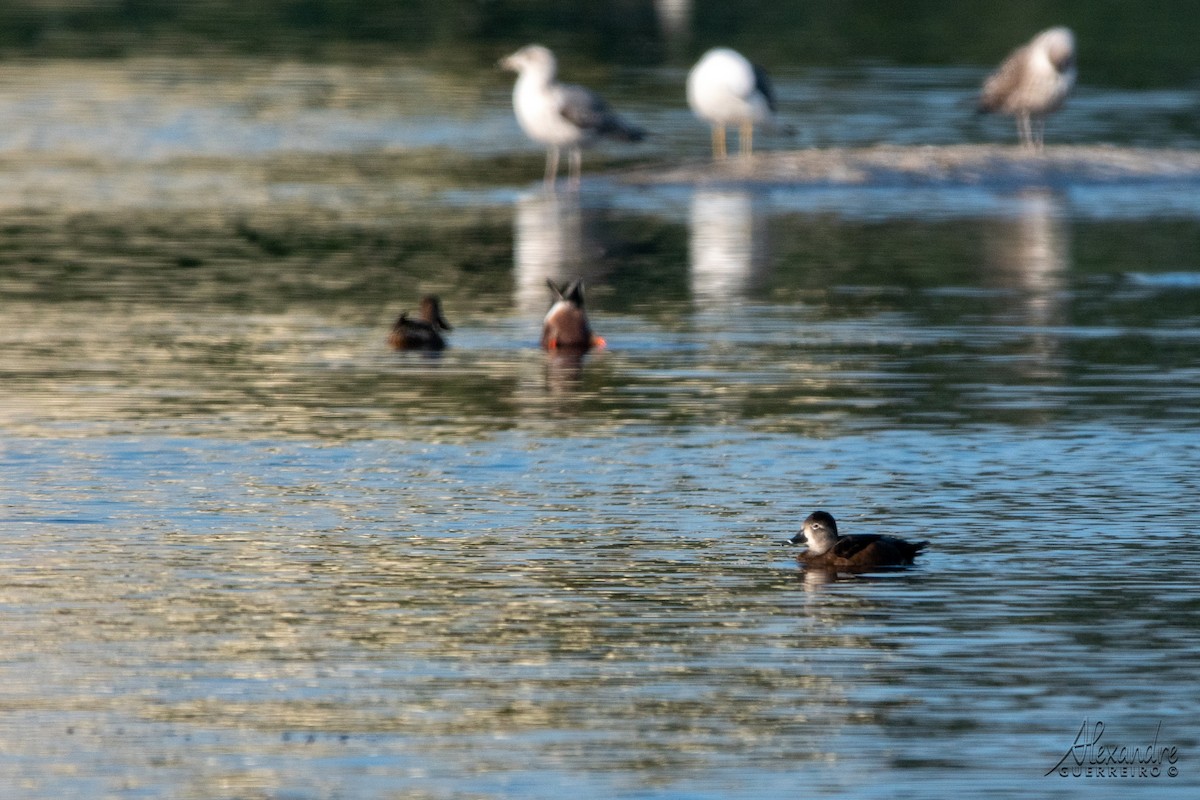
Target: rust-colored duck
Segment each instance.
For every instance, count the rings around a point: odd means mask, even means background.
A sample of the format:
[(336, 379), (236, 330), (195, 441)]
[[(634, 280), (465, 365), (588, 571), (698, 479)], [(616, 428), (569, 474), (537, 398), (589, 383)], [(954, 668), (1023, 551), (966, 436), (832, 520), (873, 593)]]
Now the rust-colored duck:
[(592, 332), (584, 304), (584, 289), (582, 280), (576, 280), (563, 287), (558, 286), (548, 278), (547, 283), (557, 298), (544, 319), (540, 344), (543, 349), (552, 352), (581, 355), (594, 348), (602, 348), (605, 344), (604, 340)]

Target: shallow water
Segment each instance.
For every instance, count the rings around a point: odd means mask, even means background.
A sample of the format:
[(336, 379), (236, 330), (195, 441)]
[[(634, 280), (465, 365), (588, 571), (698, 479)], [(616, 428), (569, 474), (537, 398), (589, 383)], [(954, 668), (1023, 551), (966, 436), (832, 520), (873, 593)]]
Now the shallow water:
[[(405, 108), (344, 100), (350, 90), (386, 96), (391, 74), (259, 68), (236, 80), (170, 61), (153, 70), (212, 93), (157, 88), (142, 70), (114, 68), (83, 109), (62, 110), (60, 66), (38, 66), (0, 92), (7, 182), (0, 245), (4, 322), (0, 363), (0, 552), (7, 646), (0, 662), (0, 780), (11, 797), (560, 797), (564, 789), (604, 797), (904, 796), (1193, 796), (1198, 786), (1194, 671), (1200, 657), (1195, 537), (1200, 476), (1200, 218), (1189, 186), (1072, 186), (1060, 192), (957, 189), (636, 190), (591, 180), (578, 197), (530, 188), (541, 167), (513, 128), (500, 82), (461, 113), (469, 120), (444, 153), (394, 132)], [(887, 532), (932, 542), (913, 569), (840, 579), (800, 570), (784, 541), (815, 507), (834, 512), (846, 532)], [(547, 278), (586, 277), (594, 322), (609, 346), (578, 365), (551, 362), (535, 349)], [(1053, 771), (1085, 725), (1104, 724), (1103, 745), (1179, 748), (1159, 778), (1063, 777)], [(440, 293), (455, 331), (442, 357), (390, 353), (383, 342), (392, 318), (428, 290)], [(651, 159), (707, 141), (679, 111), (633, 110), (668, 122), (666, 140), (635, 157)], [(1131, 140), (1177, 146), (1148, 112)], [(966, 85), (959, 71), (928, 71), (909, 82)], [(860, 122), (842, 118), (828, 144), (855, 144)], [(882, 93), (892, 78), (867, 75), (859, 90)], [(459, 124), (429, 117), (439, 136)], [(790, 97), (813, 86), (782, 81)]]

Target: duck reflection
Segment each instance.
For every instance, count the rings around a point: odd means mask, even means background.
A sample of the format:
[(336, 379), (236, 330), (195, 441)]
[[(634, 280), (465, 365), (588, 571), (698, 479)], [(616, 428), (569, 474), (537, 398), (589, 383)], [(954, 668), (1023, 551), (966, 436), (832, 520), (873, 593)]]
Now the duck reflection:
[(858, 569), (850, 568), (836, 568), (801, 564), (795, 576), (804, 591), (817, 591), (837, 583), (852, 582), (915, 581), (920, 580), (920, 572), (904, 567), (879, 567)]
[(1022, 323), (1035, 327), (1057, 326), (1064, 321), (1063, 290), (1069, 267), (1069, 232), (1064, 218), (1061, 198), (1048, 190), (1029, 190), (1017, 196), (1017, 212), (1014, 218), (1002, 220), (989, 228), (986, 240), (985, 260), (988, 268), (988, 279), (1003, 288), (1014, 290), (1021, 299), (1019, 311)]
[(803, 589), (808, 590), (817, 590), (841, 580), (847, 580), (848, 576), (839, 575), (837, 570), (815, 567), (803, 567), (797, 571), (797, 577)]
[(584, 391), (583, 371), (584, 355), (580, 353), (562, 352), (552, 352), (547, 355), (545, 363), (544, 388), (550, 396), (578, 396)]
[(761, 201), (748, 191), (699, 189), (693, 193), (690, 214), (690, 230), (689, 247), (691, 286), (694, 302), (701, 307), (723, 306), (731, 298), (743, 297), (764, 278), (767, 245), (766, 216), (761, 207)]

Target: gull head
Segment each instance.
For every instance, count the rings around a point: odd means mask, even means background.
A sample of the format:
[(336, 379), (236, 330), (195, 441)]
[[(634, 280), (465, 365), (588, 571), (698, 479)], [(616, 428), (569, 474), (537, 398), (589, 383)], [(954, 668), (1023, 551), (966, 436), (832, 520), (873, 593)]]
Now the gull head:
[(540, 73), (552, 78), (556, 72), (557, 66), (556, 58), (548, 48), (538, 44), (530, 44), (501, 59), (497, 64), (503, 69), (523, 74), (530, 71)]
[(1038, 35), (1033, 43), (1035, 48), (1040, 49), (1045, 53), (1047, 58), (1060, 74), (1074, 68), (1075, 54), (1075, 40), (1072, 31), (1065, 27), (1056, 27), (1047, 30)]

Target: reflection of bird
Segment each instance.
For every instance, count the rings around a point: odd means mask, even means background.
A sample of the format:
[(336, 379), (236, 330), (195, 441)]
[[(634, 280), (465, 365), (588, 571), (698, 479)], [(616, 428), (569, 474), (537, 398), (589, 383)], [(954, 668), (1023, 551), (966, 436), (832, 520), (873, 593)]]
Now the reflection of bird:
[[(1027, 44), (1015, 50), (985, 82), (978, 103), (980, 112), (998, 112), (1015, 116), (1021, 141), (1027, 146), (1042, 147), (1045, 115), (1059, 110), (1076, 81), (1075, 46), (1073, 33), (1066, 27), (1055, 27), (1039, 33)], [(1031, 120), (1036, 122), (1036, 133)]]
[(552, 351), (582, 354), (594, 347), (603, 347), (604, 341), (592, 332), (584, 306), (583, 286), (582, 281), (577, 280), (564, 287), (560, 287), (548, 278), (547, 283), (557, 299), (548, 312), (544, 320), (540, 344), (542, 348)]
[(541, 317), (546, 311), (546, 279), (563, 280), (573, 277), (594, 278), (588, 268), (590, 261), (586, 256), (592, 248), (584, 242), (583, 212), (577, 193), (530, 192), (519, 196), (515, 202), (513, 238), (515, 300), (518, 311)]
[[(1064, 282), (1070, 268), (1070, 227), (1065, 219), (1064, 199), (1044, 189), (1025, 189), (1012, 198), (1015, 215), (998, 217), (986, 225), (984, 237), (986, 270), (983, 274), (988, 283), (1006, 290), (1006, 296), (1015, 290), (1020, 302), (1005, 301), (1000, 312), (1009, 320), (1015, 312), (1030, 327), (1054, 326), (1064, 323)], [(1036, 366), (1040, 369), (1049, 368), (1051, 360), (1039, 360)]]
[(613, 112), (601, 97), (584, 87), (559, 83), (556, 79), (557, 63), (552, 51), (536, 43), (522, 48), (498, 62), (501, 67), (518, 73), (513, 95), (513, 105), (518, 122), (525, 133), (534, 140), (548, 146), (545, 180), (551, 186), (556, 177), (561, 146), (569, 148), (571, 181), (578, 182), (581, 168), (582, 146), (595, 137), (604, 136), (627, 141), (640, 141), (644, 136), (644, 131), (625, 122)]
[(766, 215), (755, 207), (758, 200), (745, 190), (698, 188), (693, 191), (689, 222), (689, 254), (691, 287), (696, 302), (727, 312), (730, 301), (746, 294), (755, 278), (765, 265)]
[(393, 348), (399, 350), (440, 350), (445, 348), (446, 343), (439, 331), (452, 329), (442, 314), (439, 297), (432, 295), (428, 295), (422, 298), (420, 306), (420, 319), (410, 319), (408, 312), (404, 312), (395, 323), (387, 341)]
[(720, 160), (726, 158), (726, 126), (732, 124), (740, 125), (740, 151), (744, 156), (752, 152), (753, 124), (769, 121), (776, 107), (774, 94), (765, 71), (732, 49), (716, 48), (707, 52), (693, 68), (687, 78), (686, 91), (689, 105), (695, 114), (712, 125), (713, 158)]
[(836, 520), (825, 511), (817, 511), (805, 519), (801, 531), (790, 540), (792, 544), (807, 543), (807, 550), (800, 554), (799, 559), (809, 566), (820, 567), (859, 569), (875, 567), (908, 565), (913, 563), (914, 558), (928, 543), (923, 541), (914, 543), (895, 537), (877, 534), (838, 536)]
[(668, 54), (680, 54), (686, 47), (691, 35), (694, 14), (693, 0), (654, 0), (654, 8), (661, 36), (667, 48)]

